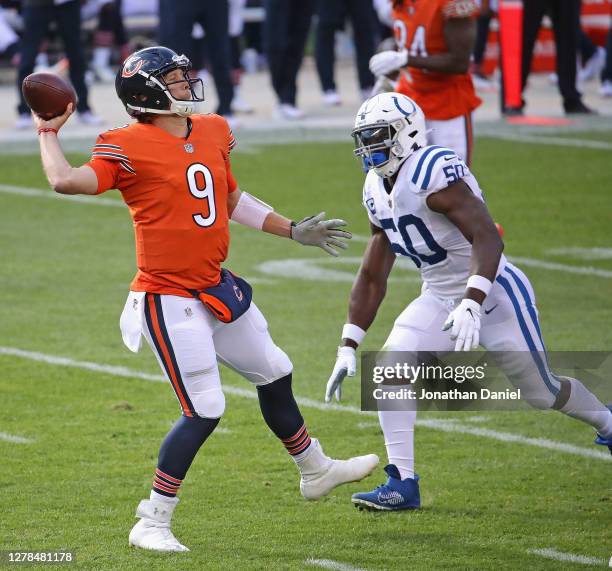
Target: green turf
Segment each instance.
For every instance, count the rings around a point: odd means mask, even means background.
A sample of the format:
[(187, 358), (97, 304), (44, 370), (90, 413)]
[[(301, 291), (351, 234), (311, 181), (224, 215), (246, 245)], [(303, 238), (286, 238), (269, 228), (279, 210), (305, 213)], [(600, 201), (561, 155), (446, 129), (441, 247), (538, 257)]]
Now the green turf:
[[(562, 564), (527, 553), (527, 549), (546, 548), (604, 559), (610, 558), (611, 466), (609, 462), (474, 436), (417, 428), (417, 467), (422, 479), (423, 511), (385, 515), (358, 513), (349, 502), (350, 493), (378, 485), (385, 475), (379, 470), (365, 482), (339, 489), (322, 502), (308, 503), (299, 497), (297, 471), (264, 426), (255, 400), (230, 395), (222, 426), (230, 431), (212, 435), (187, 476), (174, 528), (178, 537), (192, 549), (190, 554), (159, 555), (126, 548), (135, 506), (148, 492), (160, 440), (177, 416), (177, 407), (169, 386), (0, 355), (0, 431), (35, 439), (33, 444), (0, 443), (4, 469), (0, 473), (0, 549), (72, 549), (81, 569), (304, 569), (306, 558), (329, 559), (366, 569), (560, 569)], [(158, 373), (157, 365), (148, 347), (135, 357), (122, 347), (117, 321), (135, 268), (131, 225), (127, 210), (0, 193), (0, 244), (3, 254), (0, 345)], [(610, 248), (611, 177), (609, 151), (520, 144), (480, 138), (474, 167), (495, 219), (504, 225), (507, 254), (612, 271), (611, 259), (590, 260), (550, 254), (549, 249), (565, 247)], [(345, 315), (350, 282), (331, 282), (269, 276), (258, 269), (262, 261), (307, 258), (326, 268), (353, 273), (358, 263), (328, 262), (321, 253), (234, 225), (229, 267), (248, 277), (274, 281), (255, 284), (255, 299), (269, 321), (272, 334), (295, 364), (295, 392), (320, 401)], [(256, 148), (256, 154), (235, 154), (234, 169), (241, 186), (295, 219), (322, 210), (348, 220), (355, 234), (367, 235), (367, 218), (360, 204), (362, 176), (347, 143)], [(526, 267), (537, 293), (544, 334), (550, 350), (609, 350), (612, 346), (611, 279)], [(385, 456), (379, 428), (357, 426), (377, 419), (354, 413), (303, 408), (309, 427), (331, 454), (342, 457), (372, 451)], [(592, 430), (555, 413), (491, 413), (479, 427), (556, 440), (589, 448)], [(374, 349), (382, 344), (396, 315), (419, 291), (413, 274), (399, 269), (364, 347)], [(46, 189), (38, 157), (0, 158), (1, 183)], [(353, 380), (345, 389), (346, 404), (359, 404), (358, 384)], [(225, 384), (247, 388), (249, 383), (224, 370)], [(360, 257), (365, 243), (355, 242), (346, 255)], [(115, 191), (105, 197), (120, 199)]]

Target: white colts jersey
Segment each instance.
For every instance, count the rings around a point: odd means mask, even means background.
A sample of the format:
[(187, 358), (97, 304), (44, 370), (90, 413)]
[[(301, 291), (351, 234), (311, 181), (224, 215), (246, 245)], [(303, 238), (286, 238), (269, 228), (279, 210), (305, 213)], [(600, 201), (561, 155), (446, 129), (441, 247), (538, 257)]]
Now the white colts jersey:
[[(384, 230), (395, 253), (411, 259), (417, 267), (427, 288), (435, 295), (442, 298), (458, 298), (463, 297), (470, 272), (472, 247), (460, 231), (447, 217), (430, 209), (425, 200), (432, 193), (446, 188), (461, 178), (477, 197), (483, 200), (481, 189), (465, 163), (450, 149), (438, 146), (429, 146), (418, 150), (403, 163), (391, 193), (387, 193), (381, 177), (371, 170), (366, 177), (363, 194), (363, 201), (371, 222)], [(503, 254), (498, 273), (506, 265)]]

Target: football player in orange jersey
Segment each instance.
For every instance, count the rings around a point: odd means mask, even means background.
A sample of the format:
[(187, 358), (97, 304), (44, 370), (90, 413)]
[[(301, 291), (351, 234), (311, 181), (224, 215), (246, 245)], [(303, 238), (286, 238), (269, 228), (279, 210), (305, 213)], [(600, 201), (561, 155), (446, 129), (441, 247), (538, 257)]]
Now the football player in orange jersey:
[(478, 7), (475, 0), (393, 0), (392, 14), (398, 51), (388, 50), (374, 55), (370, 61), (370, 69), (375, 76), (382, 77), (399, 73), (399, 78), (394, 90), (404, 94), (415, 100), (424, 111), (429, 131), (429, 144), (452, 148), (470, 166), (472, 155), (472, 112), (482, 101), (476, 96), (468, 69), (475, 41)]
[(170, 531), (171, 517), (179, 498), (175, 497), (196, 453), (217, 425), (225, 407), (217, 360), (236, 371), (256, 385), (262, 416), (293, 458), (301, 475), (300, 490), (305, 499), (318, 499), (342, 483), (362, 479), (376, 467), (379, 458), (374, 454), (341, 461), (327, 457), (316, 439), (311, 439), (291, 390), (292, 365), (287, 355), (272, 341), (265, 318), (251, 299), (251, 288), (247, 282), (221, 267), (229, 247), (229, 220), (337, 254), (336, 248), (346, 248), (341, 238), (350, 238), (342, 220), (323, 220), (324, 213), (293, 223), (254, 197), (239, 190), (230, 168), (230, 152), (235, 142), (226, 120), (216, 115), (192, 115), (195, 103), (203, 100), (201, 80), (189, 78), (190, 60), (164, 47), (152, 47), (131, 54), (117, 74), (116, 90), (128, 113), (138, 122), (101, 134), (96, 142), (90, 163), (73, 169), (64, 157), (56, 134), (73, 111), (71, 104), (62, 116), (46, 121), (36, 116), (43, 166), (51, 187), (58, 193), (95, 195), (113, 188), (120, 189), (134, 222), (138, 270), (119, 323), (127, 348), (136, 352), (145, 336), (178, 398), (183, 414), (162, 443), (150, 498), (140, 502), (135, 515), (140, 518), (130, 533), (129, 542), (133, 546), (160, 551), (188, 551)]

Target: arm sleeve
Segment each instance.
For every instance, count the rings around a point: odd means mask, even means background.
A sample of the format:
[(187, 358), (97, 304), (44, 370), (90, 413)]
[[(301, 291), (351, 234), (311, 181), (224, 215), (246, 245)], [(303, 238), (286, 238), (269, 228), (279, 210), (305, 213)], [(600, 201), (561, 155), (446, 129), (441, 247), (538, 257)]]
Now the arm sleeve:
[(98, 183), (96, 194), (100, 194), (107, 191), (118, 187), (118, 181), (120, 165), (117, 162), (100, 159), (91, 159), (86, 165), (93, 169), (97, 177)]
[(129, 158), (121, 146), (112, 138), (102, 133), (97, 139), (93, 149), (91, 159), (86, 165), (93, 169), (96, 174), (98, 181), (97, 195), (109, 190), (116, 188), (122, 190), (124, 176), (134, 176), (136, 173), (132, 166)]
[(228, 126), (228, 133), (227, 148), (228, 156), (235, 146), (236, 146), (237, 142), (229, 125)]
[(477, 16), (479, 12), (479, 8), (476, 0), (446, 0), (442, 8), (442, 13), (446, 19), (457, 18), (473, 18)]

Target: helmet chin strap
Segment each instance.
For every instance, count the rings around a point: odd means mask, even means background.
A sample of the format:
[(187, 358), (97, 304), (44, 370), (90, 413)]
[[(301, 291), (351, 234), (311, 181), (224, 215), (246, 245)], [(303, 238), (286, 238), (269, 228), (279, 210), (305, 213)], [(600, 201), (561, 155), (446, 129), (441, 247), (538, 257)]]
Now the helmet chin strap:
[[(188, 117), (193, 113), (194, 109), (193, 102), (182, 102), (177, 106), (173, 101), (169, 110), (161, 110), (135, 106), (128, 104), (126, 105), (129, 109), (143, 113), (161, 115), (177, 115), (183, 117)], [(183, 105), (186, 103), (191, 105)]]

